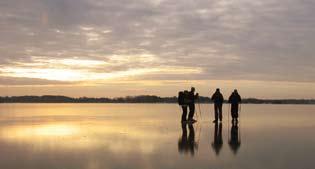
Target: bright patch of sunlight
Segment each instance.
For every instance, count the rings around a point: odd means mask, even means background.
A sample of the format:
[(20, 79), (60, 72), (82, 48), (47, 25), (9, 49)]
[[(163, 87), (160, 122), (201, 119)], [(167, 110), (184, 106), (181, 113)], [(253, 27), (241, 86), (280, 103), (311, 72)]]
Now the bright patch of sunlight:
[(44, 126), (33, 129), (35, 131), (33, 131), (35, 135), (44, 136), (65, 136), (72, 135), (78, 132), (77, 128), (73, 127), (74, 126), (62, 125), (46, 125), (48, 126)]
[(27, 126), (11, 128), (9, 131), (11, 132), (9, 133), (2, 133), (2, 137), (13, 138), (11, 139), (22, 138), (26, 138), (41, 137), (45, 137), (64, 136), (69, 136), (74, 135), (79, 133), (79, 129), (77, 127), (69, 125), (63, 124), (48, 124), (46, 125), (41, 125)]
[(80, 59), (76, 58), (70, 59), (50, 59), (39, 57), (32, 57), (32, 60), (36, 63), (42, 63), (46, 65), (51, 65), (55, 67), (62, 66), (62, 65), (67, 66), (85, 67), (93, 67), (97, 66), (106, 65), (107, 63), (103, 61), (98, 60)]
[[(106, 61), (74, 58), (60, 59), (48, 58), (37, 56), (32, 56), (32, 62), (26, 63), (18, 62), (14, 62), (13, 65), (0, 68), (0, 75), (2, 76), (26, 78), (35, 78), (40, 79), (73, 82), (94, 82), (107, 80), (121, 78), (132, 78), (135, 76), (147, 75), (162, 74), (197, 74), (202, 72), (202, 69), (197, 67), (171, 66), (154, 66), (150, 63), (158, 63), (159, 59), (153, 55), (149, 54), (141, 54), (136, 56), (132, 55), (110, 55)], [(98, 71), (106, 68), (111, 69), (111, 67), (115, 68), (115, 65), (137, 65), (139, 62), (147, 67), (139, 67), (129, 68), (126, 66), (125, 70), (110, 71), (112, 72), (105, 71), (104, 72)]]
[(79, 72), (74, 70), (66, 69), (51, 69), (29, 68), (9, 67), (1, 69), (2, 73), (2, 75), (6, 76), (15, 77), (35, 78), (50, 80), (68, 81), (72, 81), (81, 80), (82, 78), (82, 74)]
[(82, 81), (101, 80), (105, 80), (133, 76), (149, 74), (157, 74), (161, 73), (166, 74), (178, 74), (195, 73), (199, 73), (203, 71), (198, 68), (174, 67), (160, 67), (152, 68), (130, 69), (131, 70), (113, 72), (105, 73), (91, 72), (88, 70), (65, 69), (41, 68), (28, 68), (10, 67), (6, 67), (0, 70), (2, 71), (1, 75), (6, 76), (14, 77), (35, 78), (43, 79), (47, 80), (70, 81)]
[[(14, 126), (7, 126), (0, 129), (0, 139), (11, 142), (28, 143), (42, 148), (46, 146), (49, 147), (54, 146), (59, 148), (62, 147), (63, 149), (68, 147), (73, 148), (73, 147), (86, 149), (95, 148), (99, 148), (105, 145), (109, 149), (114, 152), (125, 152), (139, 150), (144, 153), (152, 153), (158, 140), (167, 140), (171, 137), (171, 133), (164, 135), (159, 134), (160, 132), (159, 128), (156, 128), (157, 132), (154, 132), (150, 129), (144, 128), (137, 126), (130, 125), (129, 120), (124, 120), (119, 122), (103, 122), (90, 121), (83, 126), (75, 122), (59, 123), (52, 123), (37, 125), (25, 124)], [(133, 145), (137, 143), (137, 147)]]

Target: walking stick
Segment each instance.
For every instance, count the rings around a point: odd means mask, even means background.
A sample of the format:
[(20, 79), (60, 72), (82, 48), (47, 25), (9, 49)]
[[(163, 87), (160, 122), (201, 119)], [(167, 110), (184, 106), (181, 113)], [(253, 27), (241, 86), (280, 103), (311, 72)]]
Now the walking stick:
[[(228, 141), (230, 141), (230, 114), (228, 110)], [(229, 104), (229, 110), (231, 110), (231, 104)]]
[(199, 120), (198, 110), (197, 112), (196, 110), (196, 114), (195, 112), (196, 116), (196, 118)]
[(238, 139), (239, 137), (239, 143), (241, 143), (241, 126), (240, 119), (241, 109), (242, 105), (241, 107), (242, 104), (240, 102), (240, 106), (239, 117), (239, 131), (238, 135), (239, 133)]
[(200, 120), (202, 120), (202, 116), (201, 113), (202, 115), (200, 105), (200, 100), (198, 100), (198, 104), (200, 117)]
[(240, 117), (241, 114), (241, 109), (242, 111), (241, 107), (242, 108), (241, 104), (242, 105), (240, 102), (239, 107), (240, 105), (239, 112), (239, 122), (241, 118), (240, 119), (241, 115)]
[(227, 111), (228, 113), (228, 123), (230, 123), (230, 115), (229, 111), (231, 110), (231, 104), (229, 104), (229, 110)]

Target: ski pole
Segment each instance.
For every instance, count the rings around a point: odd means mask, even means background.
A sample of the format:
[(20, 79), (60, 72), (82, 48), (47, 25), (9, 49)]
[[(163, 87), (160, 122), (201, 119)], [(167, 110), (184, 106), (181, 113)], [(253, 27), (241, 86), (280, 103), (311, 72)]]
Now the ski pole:
[(230, 115), (229, 111), (231, 110), (231, 104), (229, 104), (229, 110), (227, 111), (228, 113), (228, 123), (230, 123)]
[(198, 100), (198, 104), (200, 117), (200, 120), (202, 120), (202, 114), (201, 116), (202, 112), (201, 114), (200, 100)]
[(226, 112), (228, 112), (228, 141), (230, 141), (230, 113), (229, 112), (231, 109), (231, 104), (229, 104), (229, 111)]
[(197, 112), (196, 110), (196, 114), (195, 112), (196, 116), (196, 118), (199, 120), (198, 110)]
[(242, 105), (240, 102), (239, 107), (240, 105), (239, 116), (239, 121), (241, 118), (240, 117), (242, 108), (241, 104)]

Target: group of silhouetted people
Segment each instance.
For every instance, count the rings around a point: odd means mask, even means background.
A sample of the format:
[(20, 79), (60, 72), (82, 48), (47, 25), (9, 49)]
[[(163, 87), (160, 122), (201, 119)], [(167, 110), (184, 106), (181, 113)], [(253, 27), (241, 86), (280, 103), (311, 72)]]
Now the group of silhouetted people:
[[(193, 123), (197, 121), (193, 118), (195, 113), (195, 101), (200, 98), (199, 97), (199, 93), (195, 94), (195, 89), (196, 88), (192, 87), (190, 92), (186, 90), (182, 92), (179, 92), (178, 101), (179, 105), (181, 106), (183, 111), (181, 119), (182, 124), (183, 123)], [(214, 105), (214, 123), (221, 122), (222, 122), (222, 107), (224, 102), (224, 98), (219, 88), (218, 88), (212, 96), (211, 99), (213, 101)], [(231, 110), (232, 122), (236, 122), (238, 121), (239, 113), (239, 106), (242, 101), (241, 97), (236, 89), (235, 89), (230, 96), (227, 102), (231, 104)], [(188, 119), (186, 118), (187, 114), (187, 108), (189, 108), (189, 112)]]
[[(212, 122), (217, 123), (218, 121), (222, 122), (222, 107), (224, 102), (224, 98), (219, 88), (218, 88), (212, 96), (211, 99), (214, 103), (214, 108), (215, 120)], [(239, 108), (239, 104), (240, 104), (242, 100), (240, 95), (239, 95), (237, 90), (235, 89), (230, 96), (227, 102), (231, 104), (231, 110), (232, 122), (236, 121), (237, 123), (238, 119), (239, 115), (238, 116)]]
[[(179, 93), (178, 102), (181, 106), (183, 111), (182, 115), (181, 122), (197, 122), (195, 121), (197, 120), (193, 119), (195, 112), (195, 100), (198, 99), (199, 95), (198, 92), (196, 95), (195, 93), (195, 89), (193, 86), (190, 91), (184, 90), (186, 91), (182, 92)], [(187, 118), (187, 108), (189, 108), (188, 120)]]

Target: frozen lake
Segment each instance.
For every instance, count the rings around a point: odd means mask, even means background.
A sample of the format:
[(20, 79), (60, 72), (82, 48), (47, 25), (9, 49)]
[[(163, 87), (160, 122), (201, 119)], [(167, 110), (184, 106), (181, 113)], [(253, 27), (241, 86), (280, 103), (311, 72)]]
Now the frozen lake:
[(223, 123), (217, 126), (210, 122), (213, 118), (213, 105), (201, 105), (201, 119), (197, 104), (198, 122), (191, 126), (181, 125), (180, 120), (181, 110), (176, 104), (0, 104), (0, 169), (171, 169), (175, 168), (182, 169), (278, 169), (313, 169), (315, 165), (315, 106), (311, 105), (243, 105), (238, 126), (232, 126), (228, 120), (228, 105), (224, 105), (224, 115)]

